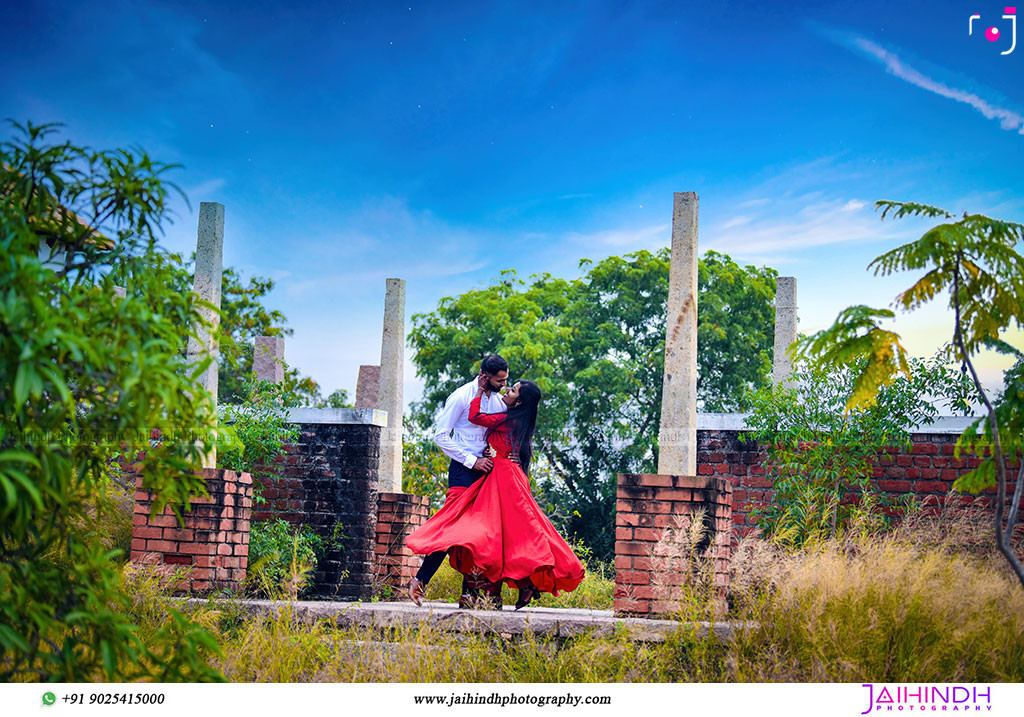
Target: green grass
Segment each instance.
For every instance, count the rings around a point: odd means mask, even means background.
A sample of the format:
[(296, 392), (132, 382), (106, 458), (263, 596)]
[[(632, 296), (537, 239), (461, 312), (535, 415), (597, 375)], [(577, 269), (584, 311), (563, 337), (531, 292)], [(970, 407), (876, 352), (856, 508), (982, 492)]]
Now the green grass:
[[(546, 592), (539, 601), (532, 602), (530, 606), (589, 609), (611, 610), (614, 588), (614, 573), (598, 563), (587, 563), (586, 575), (580, 585), (573, 592), (562, 592), (557, 598)], [(427, 586), (426, 597), (427, 601), (457, 602), (461, 590), (462, 575), (455, 571), (446, 560)], [(506, 585), (502, 587), (503, 602), (507, 605), (513, 605), (518, 597), (518, 590), (511, 589)]]
[(338, 629), (327, 620), (313, 625), (300, 625), (285, 614), (246, 621), (221, 637), (224, 655), (216, 664), (230, 681), (251, 682), (647, 682), (697, 681), (715, 679), (724, 673), (725, 652), (706, 640), (681, 632), (663, 644), (647, 645), (632, 643), (625, 632), (612, 637), (583, 636), (566, 641), (537, 635), (511, 640), (488, 634), (453, 635), (428, 626), (405, 627), (382, 633), (363, 628)]

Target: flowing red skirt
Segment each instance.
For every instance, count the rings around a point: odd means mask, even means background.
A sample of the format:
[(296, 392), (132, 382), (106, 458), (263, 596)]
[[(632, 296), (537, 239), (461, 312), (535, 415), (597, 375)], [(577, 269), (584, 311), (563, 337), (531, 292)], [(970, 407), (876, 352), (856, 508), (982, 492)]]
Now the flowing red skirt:
[(450, 562), (455, 569), (464, 574), (481, 574), (491, 582), (504, 581), (514, 588), (516, 580), (529, 577), (537, 589), (555, 594), (575, 589), (584, 577), (583, 565), (543, 512), (531, 494), (528, 480), (520, 466), (506, 459), (495, 458), (492, 472), (465, 489), (450, 488), (443, 507), (423, 525), (407, 537), (407, 545), (414, 553), (426, 555), (436, 551), (450, 550)]

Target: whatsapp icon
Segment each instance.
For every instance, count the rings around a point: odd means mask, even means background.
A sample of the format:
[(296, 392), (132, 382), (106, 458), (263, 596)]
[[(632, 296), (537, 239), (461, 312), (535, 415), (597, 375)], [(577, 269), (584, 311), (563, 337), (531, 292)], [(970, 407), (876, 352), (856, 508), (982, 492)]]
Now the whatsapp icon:
[(42, 697), (42, 703), (45, 705), (51, 705), (55, 704), (56, 700), (56, 696), (51, 692), (45, 692)]

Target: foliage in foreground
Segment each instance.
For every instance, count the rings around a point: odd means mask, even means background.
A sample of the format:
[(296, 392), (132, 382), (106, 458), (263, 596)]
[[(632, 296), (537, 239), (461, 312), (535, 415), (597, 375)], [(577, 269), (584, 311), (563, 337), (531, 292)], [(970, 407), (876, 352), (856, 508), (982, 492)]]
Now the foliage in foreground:
[[(1024, 225), (965, 212), (962, 218), (934, 226), (919, 239), (886, 252), (871, 262), (868, 268), (883, 276), (905, 271), (924, 271), (913, 284), (897, 296), (894, 303), (905, 311), (913, 311), (943, 296), (953, 317), (951, 341), (946, 346), (947, 357), (968, 371), (986, 413), (959, 437), (955, 455), (974, 454), (980, 459), (978, 467), (959, 477), (954, 485), (960, 491), (977, 493), (995, 485), (996, 493), (993, 529), (996, 545), (1024, 587), (1024, 566), (1011, 545), (1020, 517), (1024, 483), (1019, 477), (1007, 510), (1007, 462), (1024, 454), (1024, 354), (1004, 341), (1002, 335), (1009, 327), (1024, 328), (1024, 257), (1015, 249), (1024, 238)], [(874, 404), (879, 389), (892, 383), (900, 372), (909, 378), (912, 373), (898, 335), (881, 327), (881, 322), (894, 316), (893, 311), (858, 305), (842, 310), (832, 326), (798, 342), (793, 351), (824, 366), (842, 368), (860, 361), (847, 407), (853, 409)], [(980, 382), (973, 360), (983, 349), (994, 349), (1017, 356), (1015, 365), (1004, 373), (1004, 392), (992, 399)], [(923, 204), (879, 201), (875, 206), (895, 218), (912, 216), (952, 220), (954, 215), (943, 209)]]
[[(56, 127), (14, 125), (13, 136), (0, 145), (0, 354), (0, 680), (76, 681), (92, 679), (215, 679), (217, 674), (202, 661), (161, 659), (160, 655), (193, 654), (209, 637), (173, 611), (168, 613), (178, 627), (143, 638), (131, 617), (119, 565), (120, 554), (99, 529), (119, 507), (112, 498), (109, 463), (120, 452), (146, 451), (139, 468), (157, 511), (168, 505), (179, 514), (205, 487), (196, 473), (202, 453), (213, 446), (214, 407), (196, 379), (210, 360), (188, 367), (180, 360), (186, 328), (203, 322), (193, 295), (176, 293), (166, 273), (139, 274), (127, 285), (127, 299), (116, 298), (109, 270), (142, 254), (160, 254), (157, 240), (168, 191), (176, 188), (161, 178), (168, 169), (137, 150), (98, 151), (48, 140)], [(149, 429), (159, 429), (169, 440), (150, 446)], [(150, 296), (160, 308), (157, 312), (138, 296)]]

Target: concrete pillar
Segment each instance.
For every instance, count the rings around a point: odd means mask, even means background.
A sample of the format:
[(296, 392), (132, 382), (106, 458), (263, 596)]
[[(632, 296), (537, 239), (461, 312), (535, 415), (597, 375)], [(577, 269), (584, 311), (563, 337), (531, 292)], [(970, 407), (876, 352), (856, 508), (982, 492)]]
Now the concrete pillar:
[(279, 336), (261, 336), (254, 339), (253, 373), (257, 379), (280, 383), (284, 382), (284, 338)]
[(797, 316), (796, 283), (795, 277), (777, 277), (777, 286), (775, 302), (775, 323), (773, 369), (772, 377), (773, 383), (778, 384), (790, 377), (793, 369), (791, 360), (786, 352), (790, 346), (797, 338)]
[[(221, 303), (221, 287), (223, 263), (224, 208), (221, 203), (202, 202), (200, 206), (193, 292), (200, 298), (219, 308)], [(218, 391), (218, 368), (219, 348), (212, 333), (202, 326), (197, 326), (196, 330), (199, 340), (190, 337), (187, 352), (188, 364), (195, 363), (210, 354), (214, 360), (200, 377), (200, 382), (204, 389), (210, 393), (216, 407)], [(198, 310), (215, 328), (219, 321), (218, 314), (204, 307)], [(216, 468), (216, 449), (212, 449), (203, 462), (203, 468)]]
[(405, 305), (405, 280), (389, 277), (386, 281), (386, 289), (380, 370), (379, 395), (379, 408), (387, 412), (387, 427), (382, 431), (380, 454), (379, 492), (401, 493), (402, 488), (402, 436), (404, 357), (405, 335), (404, 323)]
[(379, 408), (381, 367), (377, 365), (361, 365), (359, 369), (354, 408)]
[(697, 358), (697, 281), (698, 197), (695, 192), (676, 192), (674, 196), (670, 273), (666, 323), (666, 345), (661, 420), (660, 424), (658, 474), (696, 476)]

